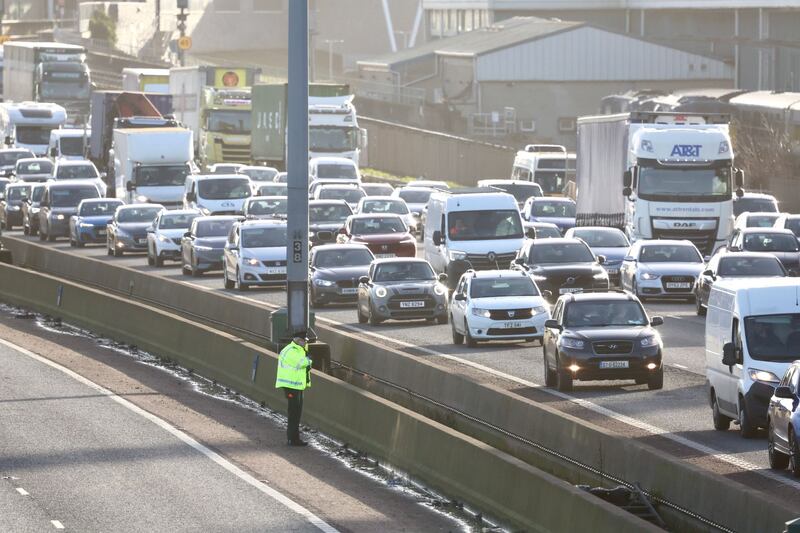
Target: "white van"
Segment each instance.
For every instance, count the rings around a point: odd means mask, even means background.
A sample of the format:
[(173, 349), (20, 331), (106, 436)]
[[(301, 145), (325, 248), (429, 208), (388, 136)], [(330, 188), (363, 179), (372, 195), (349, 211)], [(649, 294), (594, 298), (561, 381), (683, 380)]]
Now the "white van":
[(524, 240), (524, 230), (516, 199), (510, 194), (498, 192), (487, 193), (479, 189), (470, 189), (465, 191), (437, 191), (431, 194), (428, 202), (425, 223), (423, 244), (425, 257), (437, 272), (447, 274), (449, 288), (454, 289), (464, 271), (470, 268), (477, 270), (500, 270), (509, 268)]
[(87, 152), (91, 133), (91, 129), (69, 129), (63, 128), (51, 130), (50, 133), (47, 155), (54, 161), (59, 159), (74, 160), (84, 160)]
[(569, 186), (569, 182), (574, 182), (576, 173), (576, 154), (567, 152), (565, 147), (558, 145), (544, 145), (532, 144), (527, 146), (522, 150), (518, 151), (515, 157), (512, 169), (511, 180), (531, 181), (540, 185), (545, 196), (565, 196)]
[(731, 421), (737, 421), (743, 438), (752, 436), (758, 428), (767, 426), (767, 408), (774, 389), (793, 360), (800, 359), (800, 280), (793, 278), (748, 278), (742, 279), (722, 280), (714, 284), (709, 297), (706, 324), (706, 372), (709, 385), (709, 395), (715, 429), (722, 431), (727, 430)]
[(204, 216), (215, 215), (242, 215), (245, 201), (252, 196), (252, 186), (250, 178), (245, 175), (223, 175), (215, 174), (213, 175), (190, 175), (186, 177), (183, 199), (183, 208), (199, 210)]
[(314, 157), (309, 160), (309, 184), (315, 180), (330, 179), (341, 180), (347, 182), (356, 182), (360, 183), (361, 177), (358, 167), (352, 160), (344, 157), (326, 156), (322, 157)]

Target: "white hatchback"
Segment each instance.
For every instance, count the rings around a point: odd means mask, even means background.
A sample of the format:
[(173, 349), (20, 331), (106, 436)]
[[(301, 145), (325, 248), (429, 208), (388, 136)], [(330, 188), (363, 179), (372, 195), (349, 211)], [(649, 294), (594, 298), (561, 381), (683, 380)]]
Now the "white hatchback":
[(467, 346), (472, 347), (476, 346), (478, 341), (499, 340), (542, 340), (546, 322), (550, 317), (550, 309), (533, 280), (526, 274), (520, 271), (504, 270), (474, 271), (470, 270), (463, 274), (453, 294), (450, 306), (452, 335), (454, 344), (461, 344), (466, 341)]

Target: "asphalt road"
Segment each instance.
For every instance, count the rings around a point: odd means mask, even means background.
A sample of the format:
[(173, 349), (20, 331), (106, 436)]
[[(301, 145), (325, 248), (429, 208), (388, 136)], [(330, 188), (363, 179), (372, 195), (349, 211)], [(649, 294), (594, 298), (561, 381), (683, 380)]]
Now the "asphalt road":
[(308, 519), (237, 475), (241, 470), (230, 471), (168, 430), (96, 388), (78, 380), (51, 366), (7, 346), (0, 345), (1, 372), (0, 411), (3, 426), (0, 441), (0, 531), (43, 531), (63, 528), (75, 531), (321, 531)]
[[(693, 303), (652, 300), (645, 305), (649, 314), (664, 316), (665, 324), (659, 328), (664, 342), (665, 382), (663, 390), (650, 392), (645, 385), (636, 386), (631, 382), (576, 382), (574, 391), (567, 395), (543, 389), (554, 396), (553, 406), (574, 413), (586, 408), (595, 416), (611, 418), (645, 433), (661, 435), (681, 445), (690, 447), (700, 456), (711, 457), (724, 463), (728, 472), (746, 471), (760, 475), (766, 483), (800, 491), (800, 484), (786, 472), (772, 472), (768, 467), (765, 436), (746, 440), (740, 437), (734, 425), (726, 433), (713, 430), (705, 380), (704, 318), (696, 316)], [(383, 344), (389, 344), (408, 352), (460, 362), (524, 387), (540, 387), (544, 384), (542, 351), (540, 347), (522, 343), (487, 343), (473, 349), (452, 344), (450, 325), (431, 325), (421, 321), (387, 322), (379, 326), (358, 325), (354, 306), (337, 306), (315, 310), (317, 318), (358, 332)], [(158, 269), (148, 266), (144, 254), (115, 258), (107, 257), (104, 246), (71, 249), (65, 241), (50, 245), (63, 250), (113, 262), (209, 290), (224, 291), (221, 273), (212, 273), (196, 278), (183, 275), (177, 263)], [(275, 306), (285, 306), (285, 291), (278, 289), (251, 289), (246, 292), (227, 291), (239, 297)]]

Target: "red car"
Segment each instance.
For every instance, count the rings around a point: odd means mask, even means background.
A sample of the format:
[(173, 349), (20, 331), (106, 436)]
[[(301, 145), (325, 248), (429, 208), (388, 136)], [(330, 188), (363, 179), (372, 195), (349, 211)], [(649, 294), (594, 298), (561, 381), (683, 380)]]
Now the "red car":
[(367, 246), (377, 258), (404, 257), (416, 257), (416, 240), (403, 220), (399, 215), (383, 214), (360, 214), (349, 216), (336, 242), (343, 243), (362, 244)]

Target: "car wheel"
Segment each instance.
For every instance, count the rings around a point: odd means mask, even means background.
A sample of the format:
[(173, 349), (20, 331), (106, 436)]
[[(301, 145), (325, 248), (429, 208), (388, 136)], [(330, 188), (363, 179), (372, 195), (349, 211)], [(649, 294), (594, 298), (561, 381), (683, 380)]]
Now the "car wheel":
[(451, 317), (450, 319), (451, 325), (452, 340), (455, 345), (462, 345), (464, 341), (464, 335), (457, 332), (455, 325)]
[(443, 313), (436, 318), (437, 323), (441, 325), (443, 325), (448, 324), (449, 318), (448, 314), (447, 313)]
[(158, 255), (155, 255), (154, 258), (154, 262), (156, 267), (163, 267), (164, 263), (164, 258)]
[(357, 316), (358, 322), (359, 324), (363, 324), (367, 323), (368, 319), (368, 317), (364, 315), (361, 311), (360, 303), (359, 305), (357, 302)]
[(659, 390), (663, 388), (664, 375), (663, 366), (657, 372), (648, 376), (647, 384), (649, 390)]
[(564, 392), (568, 392), (572, 391), (573, 387), (573, 377), (571, 372), (567, 369), (562, 367), (557, 356), (556, 359), (556, 364), (557, 368), (556, 373), (556, 386), (557, 390)]
[(115, 239), (113, 242), (112, 252), (114, 257), (122, 257), (124, 254), (123, 250), (122, 250), (117, 247), (117, 243)]
[(749, 415), (744, 399), (740, 397), (739, 426), (741, 437), (747, 439), (754, 437), (757, 431), (757, 426), (754, 425)]
[(46, 239), (46, 233), (42, 230), (40, 230), (39, 233), (39, 240), (41, 241), (45, 241)]
[(715, 394), (712, 391), (712, 417), (713, 423), (715, 430), (720, 431), (726, 431), (729, 429), (732, 419), (721, 413), (719, 409), (718, 401)]
[(81, 241), (77, 240), (75, 242), (75, 246), (79, 248), (81, 248), (85, 247), (85, 243)]
[(249, 289), (249, 285), (243, 282), (240, 275), (240, 274), (237, 268), (236, 275), (236, 279), (235, 281), (237, 290), (243, 292), (248, 290)]
[(149, 266), (154, 266), (155, 261), (154, 261), (153, 257), (150, 252), (150, 250), (148, 247), (147, 258), (147, 262)]
[(28, 235), (30, 235), (30, 231), (28, 226), (23, 226), (23, 234), (27, 236)]
[(6, 224), (4, 229), (8, 230), (9, 231), (13, 231), (14, 227), (13, 224), (7, 223)]
[(223, 278), (224, 288), (228, 290), (230, 290), (234, 288), (235, 287), (235, 283), (229, 279), (227, 274), (227, 270), (223, 265)]
[(182, 263), (181, 267), (183, 275), (189, 275), (191, 274), (189, 266), (185, 263)]
[(29, 233), (31, 236), (35, 236), (39, 233), (39, 229), (34, 227), (31, 225), (29, 229)]
[(194, 259), (194, 257), (192, 257), (192, 259), (190, 263), (190, 270), (191, 276), (196, 277), (200, 277), (202, 274), (202, 272), (198, 267)]
[(76, 248), (76, 243), (70, 236), (69, 241), (69, 246), (74, 248), (75, 246)]
[(375, 326), (375, 325), (379, 325), (382, 321), (374, 311), (370, 302), (369, 311), (370, 309), (369, 318), (369, 324)]
[(793, 476), (800, 479), (800, 447), (796, 438), (794, 429), (789, 426), (789, 448), (791, 452), (789, 459), (789, 469)]
[(467, 323), (465, 319), (464, 328), (465, 333), (464, 335), (466, 344), (469, 348), (473, 348), (477, 347), (478, 343), (471, 335), (469, 329), (469, 328)]
[(701, 300), (700, 298), (696, 296), (695, 298), (696, 310), (696, 314), (699, 316), (705, 316), (707, 313), (707, 309), (702, 305)]
[(549, 368), (546, 355), (543, 355), (544, 374), (545, 380), (545, 386), (553, 388), (556, 384), (556, 373)]
[(775, 449), (774, 436), (774, 428), (771, 418), (768, 424), (768, 452), (769, 464), (771, 469), (780, 470), (786, 469), (790, 462), (790, 456), (787, 455), (780, 452)]

